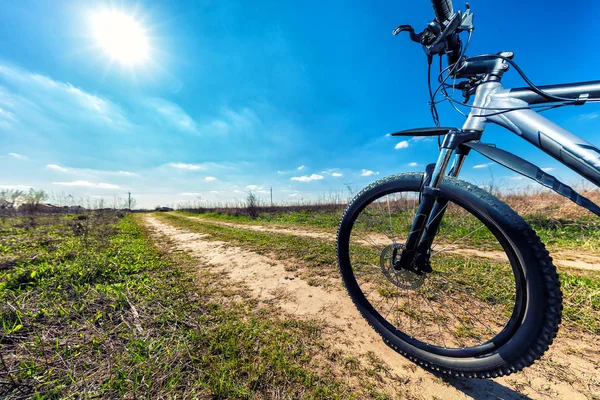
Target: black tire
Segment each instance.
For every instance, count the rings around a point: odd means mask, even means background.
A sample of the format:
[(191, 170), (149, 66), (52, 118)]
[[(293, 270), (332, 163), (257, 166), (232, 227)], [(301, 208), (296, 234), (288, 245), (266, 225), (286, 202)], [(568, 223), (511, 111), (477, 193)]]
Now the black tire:
[[(403, 212), (410, 211), (409, 195), (418, 194), (422, 185), (423, 173), (408, 173), (383, 178), (361, 191), (348, 206), (339, 225), (337, 243), (339, 268), (348, 293), (361, 314), (391, 348), (426, 368), (455, 376), (485, 378), (501, 376), (516, 372), (530, 365), (546, 351), (556, 335), (561, 320), (562, 296), (556, 270), (548, 253), (536, 234), (519, 215), (495, 197), (474, 185), (452, 178), (444, 178), (440, 186), (440, 197), (450, 202), (444, 219), (448, 219), (447, 229), (462, 230), (461, 224), (477, 224), (478, 238), (472, 233), (467, 242), (503, 251), (475, 252), (469, 247), (455, 249), (456, 244), (447, 245), (431, 259), (432, 272), (423, 278), (408, 271), (393, 271), (389, 268), (402, 246), (402, 238), (396, 239), (396, 226), (404, 223), (391, 220)], [(384, 247), (385, 237), (371, 236), (376, 229), (387, 224), (388, 214), (391, 235), (387, 235), (390, 244)], [(377, 209), (383, 211), (381, 221), (375, 221)], [(431, 334), (437, 319), (439, 334)], [(389, 199), (392, 195), (392, 204), (397, 212), (392, 213)], [(375, 257), (381, 249), (379, 265)], [(379, 304), (385, 300), (389, 310)], [(395, 254), (388, 265), (391, 250)], [(406, 214), (407, 227), (411, 220)], [(426, 303), (433, 313), (427, 312)]]

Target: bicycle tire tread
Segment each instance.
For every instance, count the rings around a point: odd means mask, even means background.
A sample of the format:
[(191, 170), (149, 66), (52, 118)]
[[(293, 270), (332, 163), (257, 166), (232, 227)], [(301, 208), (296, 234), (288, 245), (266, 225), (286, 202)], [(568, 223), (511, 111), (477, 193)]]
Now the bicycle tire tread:
[[(520, 358), (502, 367), (479, 371), (463, 371), (438, 365), (434, 363), (415, 357), (400, 349), (384, 337), (362, 313), (359, 313), (367, 322), (382, 338), (385, 344), (401, 355), (424, 368), (431, 371), (456, 377), (475, 378), (494, 378), (518, 372), (531, 365), (541, 358), (556, 337), (562, 316), (562, 294), (556, 268), (552, 262), (552, 258), (537, 234), (519, 215), (506, 204), (491, 194), (474, 185), (458, 179), (444, 176), (444, 182), (453, 184), (472, 193), (502, 213), (520, 232), (526, 239), (537, 261), (545, 281), (546, 294), (547, 298), (544, 322), (535, 341)], [(337, 237), (338, 242), (343, 222), (353, 203), (365, 193), (383, 184), (403, 178), (423, 178), (423, 173), (403, 173), (385, 177), (370, 184), (355, 195), (344, 212), (338, 226)], [(344, 286), (355, 307), (360, 308), (356, 300), (345, 285)]]

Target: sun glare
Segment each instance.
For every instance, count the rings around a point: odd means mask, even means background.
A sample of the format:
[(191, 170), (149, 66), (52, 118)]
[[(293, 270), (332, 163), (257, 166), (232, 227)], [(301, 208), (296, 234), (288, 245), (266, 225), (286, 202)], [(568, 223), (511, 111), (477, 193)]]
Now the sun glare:
[(132, 17), (121, 12), (120, 11), (101, 11), (93, 14), (92, 21), (92, 26), (93, 34), (98, 44), (107, 54), (112, 60), (128, 66), (132, 66), (146, 61), (149, 57), (149, 44), (145, 29)]

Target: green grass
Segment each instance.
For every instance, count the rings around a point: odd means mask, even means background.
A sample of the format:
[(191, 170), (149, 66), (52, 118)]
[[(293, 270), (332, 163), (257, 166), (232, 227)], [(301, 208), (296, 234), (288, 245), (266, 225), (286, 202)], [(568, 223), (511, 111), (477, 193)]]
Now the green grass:
[[(537, 233), (550, 251), (571, 250), (583, 250), (589, 252), (600, 252), (600, 218), (593, 215), (557, 218), (551, 216), (538, 214), (523, 214), (524, 218)], [(208, 213), (204, 214), (195, 214), (187, 212), (177, 212), (178, 214), (196, 217), (201, 219), (225, 221), (243, 224), (273, 224), (319, 228), (331, 232), (336, 232), (342, 213), (341, 211), (295, 211), (269, 214), (263, 213), (256, 219), (252, 219), (246, 216), (235, 216), (227, 214)], [(452, 226), (452, 231), (447, 239), (451, 241), (459, 238), (467, 233), (476, 225), (480, 223), (472, 217), (467, 218), (455, 227), (456, 218), (446, 216), (439, 231), (444, 232), (445, 228)], [(392, 218), (393, 226), (398, 227), (407, 225), (406, 216), (401, 212), (395, 212)], [(374, 226), (370, 229), (375, 232), (381, 232), (389, 230), (388, 221), (383, 221), (378, 225)], [(477, 231), (475, 239), (479, 240), (489, 234), (487, 230)], [(489, 237), (489, 243), (494, 242), (494, 237)]]
[(537, 233), (550, 250), (574, 250), (592, 252), (600, 252), (600, 217), (589, 215), (572, 218), (563, 218), (557, 219), (542, 215), (526, 215), (525, 219)]
[(353, 398), (351, 390), (336, 378), (330, 364), (313, 361), (316, 355), (326, 351), (318, 324), (287, 319), (265, 307), (257, 308), (254, 300), (247, 297), (243, 288), (226, 287), (221, 276), (212, 274), (181, 252), (166, 251), (170, 247), (163, 240), (163, 248), (154, 248), (147, 234), (130, 214), (121, 218), (113, 214), (96, 214), (82, 220), (72, 217), (36, 217), (32, 219), (5, 219), (0, 225), (0, 307), (2, 325), (0, 336), (1, 371), (0, 398), (72, 398), (91, 397), (114, 398), (256, 398), (269, 397), (292, 398)]
[(200, 214), (188, 212), (177, 211), (176, 214), (196, 217), (200, 219), (210, 219), (245, 224), (268, 224), (315, 227), (331, 231), (335, 231), (339, 223), (343, 210), (337, 211), (299, 211), (275, 213), (262, 213), (255, 219), (242, 215), (236, 216), (228, 214), (210, 213)]
[(278, 233), (260, 232), (229, 227), (213, 223), (202, 218), (191, 219), (175, 214), (154, 214), (172, 225), (210, 235), (210, 240), (217, 240), (226, 241), (234, 245), (240, 246), (260, 254), (268, 254), (282, 261), (287, 261), (292, 264), (289, 268), (303, 267), (304, 277), (311, 278), (314, 285), (319, 284), (319, 278), (332, 277), (337, 278), (338, 274), (335, 259), (335, 242)]
[[(332, 277), (338, 280), (337, 261), (334, 242), (277, 233), (267, 233), (221, 226), (204, 218), (190, 219), (176, 214), (155, 214), (160, 218), (172, 225), (211, 235), (206, 240), (223, 240), (252, 251), (270, 255), (276, 260), (296, 262), (297, 267), (314, 283), (314, 277)], [(559, 272), (564, 299), (563, 319), (566, 324), (596, 334), (600, 334), (600, 272), (565, 269)], [(478, 266), (485, 265), (488, 270), (483, 269), (475, 274), (475, 279), (469, 287), (477, 298), (497, 302), (507, 302), (509, 294), (500, 291), (503, 285), (494, 284), (493, 279), (483, 279), (492, 277), (499, 272), (493, 269), (495, 263), (489, 260), (479, 260)], [(474, 274), (470, 265), (466, 264), (458, 269), (466, 274)], [(445, 261), (452, 264), (454, 257), (447, 257)], [(452, 265), (443, 267), (456, 271)], [(370, 248), (366, 248), (367, 252), (371, 252)], [(376, 259), (379, 255), (373, 255)]]

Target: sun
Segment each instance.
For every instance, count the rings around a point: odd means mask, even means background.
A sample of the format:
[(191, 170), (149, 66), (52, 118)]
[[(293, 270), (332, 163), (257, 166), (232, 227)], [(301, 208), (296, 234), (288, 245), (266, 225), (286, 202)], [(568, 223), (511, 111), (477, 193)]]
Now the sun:
[(148, 38), (146, 31), (138, 21), (133, 17), (119, 11), (111, 10), (97, 11), (92, 15), (91, 24), (93, 35), (99, 46), (112, 60), (127, 66), (132, 66), (143, 63), (149, 59), (150, 48)]

